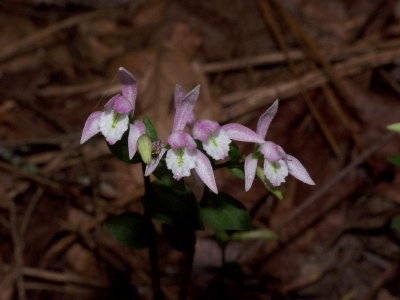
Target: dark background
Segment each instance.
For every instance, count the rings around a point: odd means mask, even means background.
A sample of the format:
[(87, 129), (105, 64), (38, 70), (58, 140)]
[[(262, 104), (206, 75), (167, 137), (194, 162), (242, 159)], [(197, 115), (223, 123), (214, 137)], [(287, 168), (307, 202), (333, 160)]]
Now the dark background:
[[(275, 200), (258, 181), (248, 193), (244, 193), (244, 182), (223, 171), (216, 172), (219, 189), (233, 194), (251, 211), (254, 228), (271, 228), (280, 234), (280, 242), (255, 241), (229, 244), (226, 259), (237, 262), (222, 280), (219, 272), (221, 253), (210, 231), (200, 232), (196, 248), (191, 294), (192, 299), (399, 299), (399, 234), (394, 227), (393, 218), (400, 213), (400, 179), (396, 167), (386, 159), (400, 151), (399, 137), (386, 131), (385, 126), (400, 121), (400, 1), (334, 0), (253, 1), (233, 0), (203, 1), (188, 0), (152, 1), (3, 0), (0, 7), (0, 299), (150, 299), (151, 293), (148, 257), (145, 250), (131, 251), (112, 239), (104, 230), (104, 221), (110, 216), (125, 211), (141, 211), (140, 199), (143, 189), (140, 166), (123, 164), (112, 157), (103, 138), (98, 136), (80, 147), (79, 139), (86, 118), (120, 89), (115, 73), (121, 65), (137, 76), (139, 93), (135, 116), (149, 115), (163, 139), (172, 127), (174, 85), (178, 82), (188, 90), (201, 83), (201, 95), (196, 110), (198, 118), (240, 122), (254, 129), (259, 115), (277, 98), (281, 99), (280, 108), (267, 136), (302, 161), (317, 185), (309, 186), (290, 178), (284, 186), (284, 201)], [(167, 299), (176, 299), (182, 254), (170, 248), (160, 234), (162, 283)]]

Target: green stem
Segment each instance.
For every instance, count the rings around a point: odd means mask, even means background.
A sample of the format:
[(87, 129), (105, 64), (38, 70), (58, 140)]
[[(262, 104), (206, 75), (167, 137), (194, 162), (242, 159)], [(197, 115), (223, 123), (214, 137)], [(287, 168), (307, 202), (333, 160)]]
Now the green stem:
[(180, 286), (179, 295), (179, 300), (186, 300), (190, 284), (191, 279), (191, 275), (194, 258), (195, 252), (196, 237), (196, 233), (193, 229), (192, 234), (193, 235), (189, 238), (192, 240), (192, 244), (191, 249), (187, 252), (185, 254), (185, 258)]
[[(190, 285), (192, 269), (194, 260), (195, 252), (195, 248), (197, 236), (196, 235), (196, 230), (192, 230), (190, 238), (191, 242), (191, 246), (189, 251), (185, 253), (185, 258), (180, 285), (179, 295), (178, 299), (181, 300), (186, 300), (187, 298), (188, 292)], [(209, 193), (209, 189), (205, 186), (202, 198), (200, 201), (200, 203), (205, 200), (205, 199)]]
[[(152, 286), (153, 296), (153, 300), (159, 300), (164, 299), (164, 294), (161, 288), (160, 279), (159, 259), (158, 254), (156, 234), (156, 230), (152, 221), (151, 216), (148, 210), (143, 203), (144, 211), (144, 215), (152, 225), (153, 236), (152, 241), (149, 247), (149, 253), (151, 269)], [(145, 193), (144, 197), (147, 199), (151, 199), (152, 195), (152, 189), (150, 179), (149, 177), (144, 175), (146, 165), (142, 162), (142, 168), (144, 181)]]

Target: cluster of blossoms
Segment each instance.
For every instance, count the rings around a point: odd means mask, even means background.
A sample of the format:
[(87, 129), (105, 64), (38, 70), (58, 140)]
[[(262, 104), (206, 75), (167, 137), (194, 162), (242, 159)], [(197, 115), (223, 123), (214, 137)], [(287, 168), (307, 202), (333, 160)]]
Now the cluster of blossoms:
[[(157, 155), (153, 157), (146, 166), (145, 175), (149, 176), (156, 168), (166, 153), (166, 164), (176, 180), (190, 176), (202, 182), (214, 193), (218, 193), (212, 165), (208, 156), (216, 160), (221, 160), (228, 157), (229, 148), (232, 141), (255, 143), (255, 151), (246, 157), (244, 166), (245, 174), (245, 186), (246, 192), (250, 189), (255, 177), (258, 159), (264, 158), (264, 175), (273, 186), (278, 186), (284, 182), (289, 173), (299, 180), (311, 185), (315, 184), (303, 166), (295, 157), (288, 154), (278, 145), (265, 139), (270, 124), (278, 109), (278, 100), (259, 118), (256, 132), (240, 124), (233, 123), (222, 125), (210, 120), (196, 120), (193, 110), (199, 96), (200, 86), (196, 86), (193, 90), (186, 94), (178, 84), (175, 90), (175, 114), (172, 131), (168, 138), (168, 145), (158, 141), (153, 143), (153, 147), (160, 148)], [(122, 86), (122, 93), (114, 96), (105, 104), (103, 110), (94, 112), (88, 117), (83, 130), (81, 141), (83, 143), (98, 133), (102, 133), (111, 146), (121, 139), (124, 133), (129, 129), (128, 142), (129, 157), (133, 158), (136, 152), (139, 138), (147, 133), (145, 125), (141, 120), (133, 120), (137, 91), (136, 78), (125, 69), (121, 67), (118, 71), (119, 79)], [(195, 140), (201, 141), (202, 149), (199, 149)]]

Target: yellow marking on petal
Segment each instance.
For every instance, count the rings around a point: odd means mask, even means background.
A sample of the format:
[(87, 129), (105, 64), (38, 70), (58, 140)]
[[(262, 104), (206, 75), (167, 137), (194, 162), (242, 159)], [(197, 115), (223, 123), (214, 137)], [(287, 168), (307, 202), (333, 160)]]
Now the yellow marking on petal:
[(218, 147), (218, 144), (214, 136), (211, 135), (209, 138), (209, 139), (214, 146), (217, 147)]
[(178, 166), (181, 167), (182, 167), (184, 163), (184, 159), (183, 157), (185, 150), (185, 148), (179, 148), (178, 151)]
[(278, 164), (277, 162), (271, 162), (271, 165), (274, 173), (277, 174)]
[(114, 112), (112, 127), (114, 129), (115, 129), (119, 119), (119, 114), (116, 112)]

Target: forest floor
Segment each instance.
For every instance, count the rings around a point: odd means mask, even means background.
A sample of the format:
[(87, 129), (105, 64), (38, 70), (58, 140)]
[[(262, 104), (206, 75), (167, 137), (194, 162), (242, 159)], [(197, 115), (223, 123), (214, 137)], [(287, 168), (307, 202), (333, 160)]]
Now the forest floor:
[[(201, 95), (195, 110), (198, 118), (240, 122), (254, 129), (258, 118), (275, 99), (280, 98), (280, 108), (267, 137), (301, 160), (315, 181), (317, 186), (308, 186), (291, 178), (284, 186), (284, 200), (275, 200), (259, 182), (246, 194), (243, 181), (223, 172), (217, 172), (220, 190), (232, 193), (250, 210), (254, 228), (270, 228), (279, 234), (279, 241), (252, 241), (231, 243), (226, 250), (227, 260), (240, 263), (242, 275), (223, 279), (224, 289), (218, 291), (221, 252), (209, 231), (199, 233), (190, 293), (192, 299), (400, 299), (400, 221), (400, 175), (396, 166), (388, 162), (388, 158), (400, 152), (399, 136), (388, 131), (385, 126), (400, 121), (400, 2), (394, 0), (372, 1), (266, 0), (252, 1), (230, 0), (208, 1), (184, 0), (116, 1), (62, 0), (7, 0), (0, 3), (0, 213), (0, 300), (19, 299), (151, 299), (151, 282), (147, 251), (127, 249), (109, 236), (104, 227), (105, 220), (123, 211), (141, 211), (140, 199), (144, 189), (139, 165), (126, 165), (114, 158), (100, 135), (81, 146), (79, 140), (87, 115), (101, 107), (120, 87), (115, 73), (120, 65), (131, 71), (138, 78), (137, 116), (149, 115), (164, 140), (171, 129), (173, 114), (173, 92), (176, 83), (188, 90), (201, 83)], [(182, 254), (168, 246), (160, 234), (160, 248), (162, 285), (167, 299), (176, 299)]]

